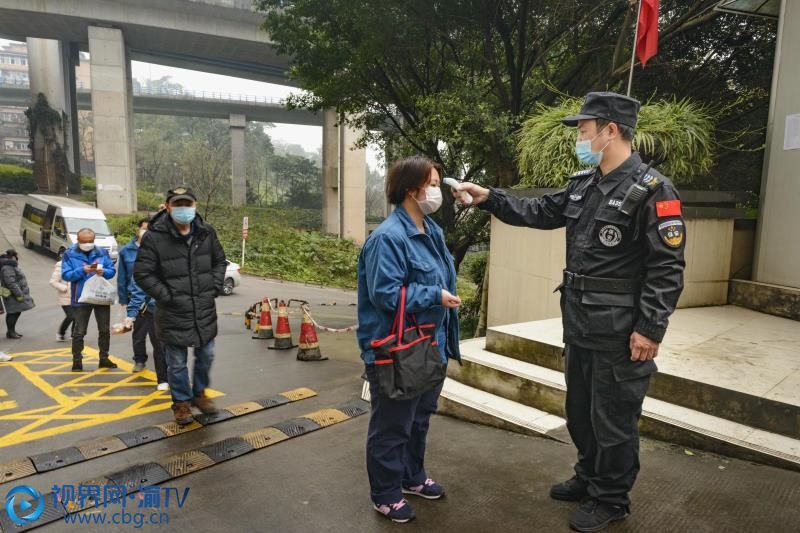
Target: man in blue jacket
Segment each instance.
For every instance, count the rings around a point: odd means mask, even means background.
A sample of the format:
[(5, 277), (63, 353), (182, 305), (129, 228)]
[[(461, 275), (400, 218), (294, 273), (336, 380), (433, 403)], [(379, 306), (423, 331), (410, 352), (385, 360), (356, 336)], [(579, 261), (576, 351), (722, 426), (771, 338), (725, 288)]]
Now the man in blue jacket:
[(120, 250), (118, 264), (119, 271), (117, 277), (119, 303), (126, 308), (126, 326), (133, 328), (132, 336), (134, 365), (133, 372), (140, 372), (145, 369), (148, 357), (146, 344), (148, 335), (152, 346), (158, 384), (158, 390), (168, 390), (166, 365), (161, 344), (155, 328), (155, 301), (140, 288), (133, 279), (134, 266), (138, 253), (142, 238), (148, 229), (148, 219), (142, 219), (137, 223), (137, 235)]
[(116, 272), (113, 262), (106, 251), (94, 245), (95, 233), (89, 228), (80, 229), (77, 235), (78, 242), (66, 251), (62, 259), (62, 279), (71, 282), (71, 291), (70, 296), (74, 319), (72, 342), (73, 363), (72, 368), (73, 373), (83, 371), (82, 362), (82, 353), (84, 346), (84, 340), (90, 316), (94, 312), (99, 334), (98, 343), (100, 354), (98, 368), (118, 368), (109, 358), (110, 330), (110, 305), (99, 305), (79, 303), (85, 282), (92, 276), (99, 275), (107, 279), (113, 278)]

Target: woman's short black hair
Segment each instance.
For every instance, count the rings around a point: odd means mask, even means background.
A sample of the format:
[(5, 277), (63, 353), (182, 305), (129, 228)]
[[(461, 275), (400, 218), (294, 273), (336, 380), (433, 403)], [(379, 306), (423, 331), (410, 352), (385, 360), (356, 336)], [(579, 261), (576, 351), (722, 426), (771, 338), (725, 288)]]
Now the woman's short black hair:
[(441, 176), (441, 166), (426, 157), (419, 155), (415, 155), (395, 161), (390, 168), (386, 183), (386, 197), (389, 202), (394, 205), (398, 205), (402, 204), (408, 192), (422, 188), (430, 180), (431, 172), (435, 168)]

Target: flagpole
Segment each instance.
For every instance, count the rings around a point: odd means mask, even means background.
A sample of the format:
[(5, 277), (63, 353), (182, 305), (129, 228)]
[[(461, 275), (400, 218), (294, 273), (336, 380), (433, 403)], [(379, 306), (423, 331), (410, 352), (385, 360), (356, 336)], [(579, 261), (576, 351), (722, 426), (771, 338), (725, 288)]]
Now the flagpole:
[(638, 31), (641, 9), (642, 0), (638, 0), (638, 5), (636, 19), (636, 23), (632, 50), (630, 67), (628, 84), (627, 89), (627, 96), (630, 96), (632, 86), (633, 74), (635, 62), (635, 57)]

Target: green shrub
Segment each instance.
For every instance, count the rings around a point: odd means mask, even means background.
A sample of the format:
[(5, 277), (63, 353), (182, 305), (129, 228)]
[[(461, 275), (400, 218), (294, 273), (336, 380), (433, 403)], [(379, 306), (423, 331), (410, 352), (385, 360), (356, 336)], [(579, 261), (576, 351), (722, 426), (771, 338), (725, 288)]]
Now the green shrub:
[(481, 296), (480, 291), (480, 287), (464, 276), (457, 277), (457, 292), (462, 301), (458, 311), (459, 317), (460, 335), (461, 339), (468, 339), (473, 337), (477, 324), (480, 306), (480, 302)]
[(81, 184), (81, 191), (96, 191), (96, 179), (90, 176), (81, 176), (80, 180)]
[[(311, 227), (319, 227), (322, 215), (316, 210), (263, 208), (221, 206), (213, 211), (208, 221), (215, 227), (228, 259), (238, 263), (241, 259), (241, 225), (243, 216), (249, 216), (249, 236), (246, 247), (246, 258), (243, 273), (298, 282), (345, 288), (356, 288), (356, 271), (359, 249), (352, 241), (344, 240), (307, 229)], [(136, 230), (136, 223), (145, 213), (133, 215), (109, 215), (109, 224), (121, 246), (133, 237)], [(140, 192), (140, 210), (142, 205)]]
[(464, 276), (474, 284), (479, 285), (482, 283), (486, 265), (488, 258), (488, 251), (468, 253), (463, 260), (460, 266), (460, 275)]
[[(719, 147), (715, 137), (716, 123), (722, 109), (707, 106), (688, 99), (646, 102), (641, 107), (633, 144), (635, 149), (641, 152), (644, 160), (664, 161), (658, 167), (678, 185), (689, 185), (696, 176), (705, 174), (710, 170)], [(524, 187), (563, 187), (572, 173), (583, 168), (575, 156), (574, 147), (577, 134), (575, 128), (564, 127), (560, 120), (567, 115), (577, 113), (582, 103), (582, 99), (566, 98), (552, 106), (538, 104), (534, 113), (523, 124), (517, 136), (519, 169), (522, 177), (519, 186)]]
[(0, 164), (4, 164), (13, 165), (25, 168), (32, 169), (32, 163), (28, 157), (21, 156), (7, 155), (0, 155)]
[(5, 164), (0, 164), (0, 190), (13, 193), (30, 193), (36, 191), (36, 185), (31, 170), (17, 165)]
[(344, 240), (309, 229), (320, 227), (322, 215), (316, 210), (263, 208), (229, 208), (225, 210), (214, 210), (209, 220), (215, 227), (230, 260), (241, 262), (241, 225), (243, 216), (249, 216), (249, 236), (246, 247), (246, 259), (243, 271), (252, 274), (292, 281), (347, 288), (356, 288), (356, 271), (359, 249), (352, 241)]
[(137, 192), (137, 199), (138, 209), (141, 211), (156, 211), (160, 204), (164, 202), (165, 196), (161, 193), (157, 193), (140, 189)]

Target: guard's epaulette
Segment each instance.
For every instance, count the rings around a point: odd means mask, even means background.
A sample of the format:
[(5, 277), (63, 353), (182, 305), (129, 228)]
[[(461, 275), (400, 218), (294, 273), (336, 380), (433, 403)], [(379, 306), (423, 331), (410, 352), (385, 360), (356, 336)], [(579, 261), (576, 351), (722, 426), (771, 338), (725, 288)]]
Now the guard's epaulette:
[(595, 168), (592, 168), (588, 169), (584, 169), (572, 174), (569, 178), (570, 180), (573, 179), (581, 177), (586, 176), (595, 172)]

